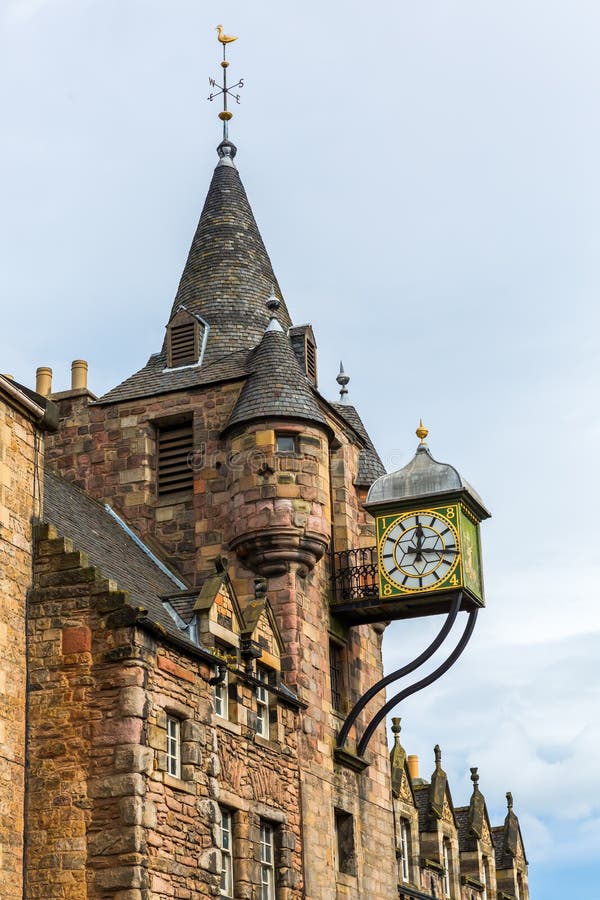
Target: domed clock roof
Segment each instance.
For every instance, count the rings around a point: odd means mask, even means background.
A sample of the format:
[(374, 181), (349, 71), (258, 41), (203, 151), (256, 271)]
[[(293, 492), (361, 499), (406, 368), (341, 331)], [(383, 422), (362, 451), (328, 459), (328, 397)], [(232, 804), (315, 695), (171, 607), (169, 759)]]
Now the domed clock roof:
[(421, 440), (414, 457), (407, 465), (397, 471), (380, 476), (371, 486), (364, 505), (368, 509), (381, 507), (410, 500), (435, 499), (451, 494), (465, 493), (471, 501), (482, 519), (489, 518), (490, 514), (479, 495), (454, 466), (436, 461), (424, 441), (428, 432), (421, 424), (416, 431)]

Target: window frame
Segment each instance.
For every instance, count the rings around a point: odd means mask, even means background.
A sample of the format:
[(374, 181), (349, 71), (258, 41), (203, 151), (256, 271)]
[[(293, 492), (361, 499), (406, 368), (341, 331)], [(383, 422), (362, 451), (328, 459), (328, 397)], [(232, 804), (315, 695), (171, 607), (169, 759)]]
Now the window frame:
[(346, 652), (347, 648), (342, 643), (330, 636), (328, 649), (329, 653), (330, 699), (331, 707), (333, 712), (340, 715), (344, 713), (346, 690)]
[[(286, 455), (290, 456), (298, 454), (298, 434), (291, 432), (281, 432), (275, 431), (275, 452), (279, 455)], [(280, 447), (279, 442), (288, 441), (291, 443), (291, 447), (284, 448)]]
[(450, 866), (451, 858), (449, 842), (448, 838), (443, 838), (442, 845), (443, 876), (442, 879), (442, 890), (445, 898), (451, 898), (451, 870)]
[(233, 845), (233, 815), (231, 810), (221, 806), (221, 856), (222, 860), (221, 873), (220, 897), (229, 898), (234, 898), (234, 868)]
[(408, 820), (403, 817), (400, 820), (400, 847), (401, 869), (402, 878), (403, 882), (410, 882), (409, 850), (410, 842), (410, 826)]
[(226, 670), (223, 680), (214, 685), (214, 692), (215, 714), (224, 720), (229, 720), (230, 707), (229, 700), (229, 671)]
[(275, 900), (276, 896), (275, 889), (275, 826), (270, 822), (261, 818), (259, 839), (260, 847), (260, 900)]
[(167, 713), (166, 728), (166, 770), (167, 774), (174, 778), (181, 779), (181, 719), (171, 714)]
[(265, 739), (269, 739), (270, 735), (270, 697), (267, 687), (270, 683), (270, 675), (269, 670), (262, 666), (257, 666), (256, 671), (256, 679), (262, 683), (256, 686), (255, 694), (257, 707), (256, 714), (256, 734)]

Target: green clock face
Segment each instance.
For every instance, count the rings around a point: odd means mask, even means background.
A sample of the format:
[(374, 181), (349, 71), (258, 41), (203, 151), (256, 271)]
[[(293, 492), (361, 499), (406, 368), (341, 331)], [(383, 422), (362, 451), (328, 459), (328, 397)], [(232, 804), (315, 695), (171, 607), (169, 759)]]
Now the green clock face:
[(459, 541), (455, 524), (437, 510), (422, 510), (418, 512), (407, 512), (396, 517), (384, 531), (379, 542), (379, 568), (384, 579), (394, 588), (402, 592), (416, 592), (433, 590), (452, 575), (459, 561)]

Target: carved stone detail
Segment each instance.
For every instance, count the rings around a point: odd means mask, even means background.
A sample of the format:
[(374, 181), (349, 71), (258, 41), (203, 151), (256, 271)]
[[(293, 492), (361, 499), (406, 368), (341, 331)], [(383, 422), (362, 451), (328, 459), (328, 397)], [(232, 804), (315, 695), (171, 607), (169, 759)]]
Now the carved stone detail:
[(288, 571), (291, 563), (297, 563), (305, 574), (312, 570), (327, 548), (329, 540), (326, 535), (289, 526), (265, 528), (239, 536), (231, 542), (230, 547), (250, 570), (264, 576), (274, 576), (284, 574)]

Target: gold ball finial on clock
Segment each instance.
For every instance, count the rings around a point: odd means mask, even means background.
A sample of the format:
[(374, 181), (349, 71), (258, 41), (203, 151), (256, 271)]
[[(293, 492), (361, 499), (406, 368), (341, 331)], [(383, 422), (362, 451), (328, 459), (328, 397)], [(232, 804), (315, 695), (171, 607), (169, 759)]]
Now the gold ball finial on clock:
[(422, 418), (420, 418), (419, 425), (416, 431), (416, 436), (419, 438), (422, 445), (425, 444), (425, 440), (429, 432), (427, 428), (423, 425)]

